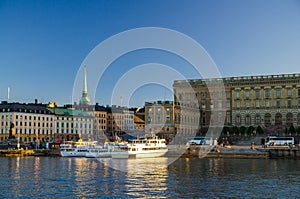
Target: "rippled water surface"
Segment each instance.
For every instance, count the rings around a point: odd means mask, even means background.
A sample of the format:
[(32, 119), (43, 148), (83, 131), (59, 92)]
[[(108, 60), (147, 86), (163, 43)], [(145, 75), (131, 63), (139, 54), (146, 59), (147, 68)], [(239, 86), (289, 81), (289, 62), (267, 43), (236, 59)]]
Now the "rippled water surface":
[[(165, 158), (112, 161), (108, 159), (100, 161), (96, 159), (76, 158), (27, 157), (16, 157), (12, 158), (6, 157), (0, 157), (0, 198), (227, 198), (300, 198), (300, 160), (236, 159), (180, 159), (168, 166), (169, 160)], [(113, 170), (111, 167), (118, 168)]]

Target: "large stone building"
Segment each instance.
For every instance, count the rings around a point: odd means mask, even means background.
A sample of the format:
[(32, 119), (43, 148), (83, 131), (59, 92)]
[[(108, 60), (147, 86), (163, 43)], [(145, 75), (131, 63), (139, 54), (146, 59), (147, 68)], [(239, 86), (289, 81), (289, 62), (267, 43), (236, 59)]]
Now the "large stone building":
[(250, 76), (246, 77), (235, 77), (226, 79), (226, 84), (232, 88), (232, 125), (239, 126), (259, 126), (268, 127), (277, 126), (278, 129), (287, 127), (291, 125), (296, 126), (300, 126), (300, 115), (299, 111), (300, 105), (300, 74), (287, 74), (285, 75)]
[(116, 136), (120, 135), (124, 133), (133, 133), (134, 131), (134, 112), (125, 107), (121, 107), (113, 105), (112, 107), (106, 107), (107, 113), (107, 134), (111, 136)]
[(65, 107), (71, 107), (77, 110), (79, 110), (83, 111), (87, 113), (91, 116), (93, 117), (93, 135), (96, 140), (103, 140), (107, 139), (105, 138), (107, 131), (107, 111), (105, 107), (104, 106), (100, 106), (97, 102), (96, 105), (89, 105), (85, 104), (77, 105), (78, 104), (72, 105), (68, 105)]
[[(292, 125), (295, 127), (300, 125), (300, 115), (299, 111), (300, 105), (300, 74), (287, 74), (283, 75), (247, 76), (239, 77), (219, 78), (192, 80), (179, 80), (174, 82), (175, 104), (183, 108), (190, 107), (192, 111), (195, 111), (197, 104), (200, 114), (199, 125), (199, 132), (203, 131), (206, 132), (209, 127), (220, 127), (224, 126), (231, 127), (235, 126), (239, 127), (243, 126), (248, 127), (252, 126), (256, 127), (260, 126), (265, 129), (271, 131), (280, 131), (287, 128)], [(193, 114), (187, 119), (188, 120), (193, 119)], [(183, 129), (184, 133), (188, 133), (187, 129)], [(191, 93), (189, 87), (193, 88)]]
[(60, 140), (76, 140), (80, 138), (85, 139), (92, 139), (93, 137), (93, 122), (94, 118), (90, 115), (87, 113), (80, 110), (76, 110), (72, 108), (56, 107), (54, 108), (48, 108), (48, 109), (54, 116), (54, 121), (55, 131), (54, 138)]
[(175, 131), (174, 110), (174, 105), (172, 101), (158, 101), (154, 102), (146, 102), (145, 105), (145, 133), (149, 135), (157, 134), (164, 138), (168, 139), (173, 137), (176, 130)]
[(55, 127), (54, 123), (55, 119), (54, 115), (48, 110), (47, 105), (44, 105), (36, 103), (28, 104), (14, 103), (10, 103), (3, 101), (0, 105), (0, 141), (4, 140), (8, 138), (9, 129), (12, 124), (15, 128), (16, 137), (21, 141), (26, 142), (33, 142), (38, 137), (42, 141), (48, 141), (54, 138), (55, 131)]
[(66, 108), (50, 107), (46, 104), (36, 103), (27, 104), (2, 102), (0, 105), (0, 140), (4, 140), (8, 138), (8, 132), (12, 123), (15, 129), (16, 138), (17, 138), (24, 142), (34, 142), (38, 138), (42, 142), (47, 142), (57, 140), (69, 140), (78, 139), (79, 137), (86, 138), (92, 137), (93, 129), (93, 117), (83, 111)]

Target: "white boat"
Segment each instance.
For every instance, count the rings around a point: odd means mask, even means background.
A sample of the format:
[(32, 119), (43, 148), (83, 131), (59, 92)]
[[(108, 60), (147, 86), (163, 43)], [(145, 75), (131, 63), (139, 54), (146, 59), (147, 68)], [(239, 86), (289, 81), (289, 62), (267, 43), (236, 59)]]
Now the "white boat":
[(87, 152), (90, 147), (94, 147), (97, 146), (97, 141), (84, 141), (80, 140), (76, 142), (72, 141), (67, 141), (64, 143), (60, 145), (60, 151), (59, 155), (62, 157), (85, 157)]
[(121, 146), (117, 149), (111, 152), (111, 157), (114, 158), (147, 158), (158, 157), (162, 156), (166, 154), (168, 150), (167, 148), (165, 139), (160, 139), (157, 137), (152, 137), (154, 138), (136, 139), (132, 140), (127, 144), (123, 146)]
[(123, 141), (122, 143), (118, 142), (114, 143), (110, 142), (105, 142), (103, 146), (97, 145), (98, 146), (93, 146), (89, 147), (87, 152), (86, 155), (87, 158), (106, 158), (111, 157), (111, 152), (120, 148), (120, 146), (124, 146), (124, 145)]
[(104, 148), (101, 146), (98, 146), (94, 147), (88, 148), (88, 152), (87, 150), (85, 157), (90, 158), (104, 158), (111, 157), (111, 152), (108, 148)]

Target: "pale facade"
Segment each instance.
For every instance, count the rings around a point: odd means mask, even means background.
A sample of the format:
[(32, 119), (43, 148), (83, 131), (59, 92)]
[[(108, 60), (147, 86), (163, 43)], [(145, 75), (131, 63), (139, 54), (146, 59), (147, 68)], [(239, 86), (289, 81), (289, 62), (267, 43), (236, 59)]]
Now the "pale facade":
[[(300, 126), (300, 74), (287, 74), (283, 75), (250, 76), (240, 77), (219, 78), (192, 80), (178, 80), (174, 82), (175, 104), (186, 110), (191, 109), (185, 113), (179, 113), (175, 107), (175, 119), (184, 116), (185, 120), (179, 119), (183, 125), (189, 121), (193, 120), (194, 114), (187, 115), (185, 114), (194, 113), (197, 108), (200, 113), (200, 129), (204, 129), (208, 127), (221, 126), (253, 126), (255, 127), (260, 126), (266, 128), (274, 126), (278, 129), (287, 127), (291, 125), (296, 126)], [(187, 125), (182, 132), (189, 133), (192, 125)]]
[(149, 135), (154, 134), (161, 134), (163, 138), (173, 137), (175, 132), (174, 114), (175, 114), (174, 110), (174, 106), (172, 101), (158, 101), (156, 102), (146, 102), (145, 105), (145, 133)]
[(300, 104), (300, 74), (289, 74), (287, 75), (276, 75), (260, 76), (238, 77), (231, 78), (228, 83), (232, 88), (232, 117), (233, 125), (238, 126), (262, 126), (266, 127), (275, 125), (276, 126), (289, 126), (293, 124), (293, 126), (300, 126), (300, 116), (299, 112)]
[(130, 133), (134, 132), (134, 113), (133, 111), (129, 111), (127, 108), (123, 107), (111, 106), (113, 107), (108, 107), (106, 108), (107, 112), (107, 131), (109, 135), (113, 136), (118, 135), (124, 133)]
[(93, 117), (85, 112), (78, 110), (62, 108), (49, 108), (49, 110), (55, 117), (54, 121), (55, 131), (55, 139), (62, 140), (75, 140), (79, 138), (86, 139), (92, 139), (93, 137)]
[(15, 130), (15, 137), (21, 141), (26, 142), (32, 142), (39, 138), (43, 142), (49, 141), (49, 140), (53, 139), (55, 131), (54, 121), (55, 119), (54, 115), (48, 110), (46, 105), (34, 104), (28, 104), (12, 103), (2, 102), (0, 105), (0, 141), (7, 139), (9, 134), (10, 126), (13, 122)]
[(93, 117), (93, 135), (97, 140), (101, 139), (105, 139), (105, 135), (107, 132), (107, 111), (105, 107), (101, 106), (100, 106), (97, 102), (96, 105), (74, 105), (69, 107), (74, 107), (75, 109), (83, 111), (89, 114), (89, 115)]

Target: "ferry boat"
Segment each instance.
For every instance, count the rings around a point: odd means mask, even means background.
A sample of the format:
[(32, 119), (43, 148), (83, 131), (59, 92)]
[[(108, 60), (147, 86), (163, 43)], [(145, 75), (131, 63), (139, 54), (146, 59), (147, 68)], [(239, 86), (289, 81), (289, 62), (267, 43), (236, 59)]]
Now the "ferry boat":
[(67, 141), (64, 143), (60, 145), (60, 150), (59, 155), (62, 157), (85, 157), (87, 152), (89, 148), (97, 146), (97, 141), (84, 141), (80, 140), (76, 142), (72, 141)]
[(101, 146), (97, 146), (93, 147), (90, 147), (86, 153), (85, 157), (90, 158), (106, 158), (111, 157), (111, 153), (110, 149), (106, 148), (104, 148)]
[(114, 158), (126, 158), (124, 159), (131, 158), (147, 158), (158, 157), (162, 156), (166, 154), (168, 150), (167, 148), (165, 139), (161, 139), (156, 136), (151, 138), (138, 139), (134, 139), (129, 141), (128, 144), (119, 147), (118, 149), (111, 152), (111, 157)]

